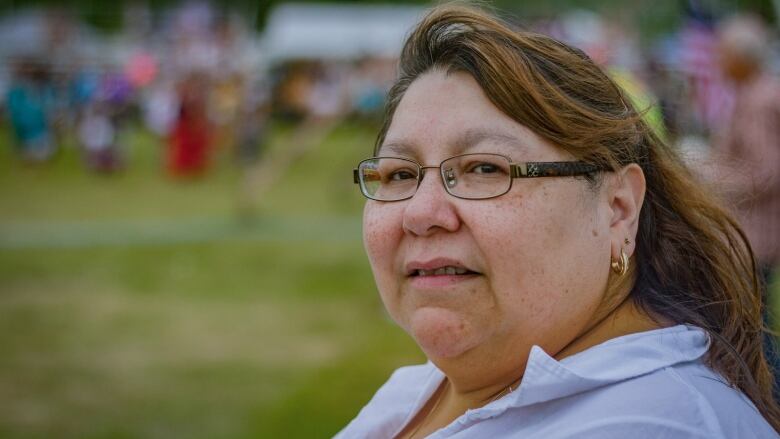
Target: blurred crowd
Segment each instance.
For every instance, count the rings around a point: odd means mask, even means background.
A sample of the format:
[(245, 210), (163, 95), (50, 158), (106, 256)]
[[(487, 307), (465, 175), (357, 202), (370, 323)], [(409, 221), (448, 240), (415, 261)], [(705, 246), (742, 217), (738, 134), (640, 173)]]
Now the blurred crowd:
[(267, 57), (262, 47), (262, 36), (236, 11), (220, 10), (205, 3), (189, 3), (156, 17), (149, 9), (136, 5), (124, 9), (123, 29), (111, 35), (100, 34), (79, 21), (77, 15), (60, 8), (26, 10), (0, 19), (0, 34), (10, 41), (0, 49), (0, 93), (4, 97), (0, 109), (17, 155), (28, 164), (48, 161), (64, 146), (67, 135), (76, 139), (88, 169), (109, 174), (128, 165), (133, 145), (125, 144), (123, 130), (144, 128), (166, 142), (165, 166), (170, 174), (178, 177), (199, 176), (208, 169), (211, 156), (222, 151), (233, 156), (238, 164), (253, 164), (261, 155), (270, 115), (297, 123), (351, 116), (373, 118), (383, 105), (383, 96), (394, 73), (394, 59), (366, 54), (348, 59)]
[[(108, 173), (126, 166), (132, 145), (123, 144), (123, 130), (139, 124), (167, 141), (167, 169), (176, 176), (203, 174), (215, 149), (230, 151), (239, 163), (252, 162), (260, 156), (268, 119), (272, 116), (300, 123), (313, 119), (373, 118), (381, 111), (384, 95), (394, 75), (395, 59), (386, 53), (370, 53), (367, 48), (333, 53), (324, 44), (321, 53), (272, 57), (263, 42), (269, 42), (241, 12), (215, 8), (207, 3), (190, 3), (158, 13), (136, 3), (123, 9), (122, 29), (107, 36), (87, 27), (73, 12), (58, 8), (19, 11), (0, 20), (0, 33), (8, 43), (0, 51), (0, 92), (5, 97), (0, 108), (10, 128), (16, 150), (22, 159), (31, 163), (49, 160), (62, 145), (63, 134), (74, 134), (89, 169)], [(682, 27), (653, 41), (641, 41), (634, 24), (581, 10), (569, 11), (550, 19), (537, 19), (523, 25), (576, 45), (605, 67), (629, 93), (636, 106), (647, 110), (646, 119), (671, 143), (696, 150), (706, 149), (729, 121), (735, 101), (735, 88), (723, 72), (718, 43), (719, 20), (707, 11), (688, 6)], [(775, 51), (769, 51), (769, 70), (775, 70)], [(267, 27), (273, 27), (273, 13)], [(328, 20), (327, 13), (317, 19)]]

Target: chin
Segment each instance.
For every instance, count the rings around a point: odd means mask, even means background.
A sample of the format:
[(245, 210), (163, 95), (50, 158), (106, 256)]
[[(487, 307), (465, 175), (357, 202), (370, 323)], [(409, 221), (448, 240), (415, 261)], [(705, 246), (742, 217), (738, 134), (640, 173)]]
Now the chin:
[(457, 357), (477, 345), (478, 341), (474, 333), (474, 328), (464, 316), (454, 311), (444, 308), (426, 307), (415, 310), (409, 322), (408, 331), (429, 359), (449, 359)]

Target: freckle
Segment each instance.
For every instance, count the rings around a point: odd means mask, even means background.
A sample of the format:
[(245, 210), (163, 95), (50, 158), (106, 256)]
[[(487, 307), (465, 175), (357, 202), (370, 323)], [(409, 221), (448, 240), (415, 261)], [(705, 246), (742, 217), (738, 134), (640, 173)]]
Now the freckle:
[(597, 237), (598, 235), (598, 231), (595, 229), (592, 230), (592, 235), (593, 237)]

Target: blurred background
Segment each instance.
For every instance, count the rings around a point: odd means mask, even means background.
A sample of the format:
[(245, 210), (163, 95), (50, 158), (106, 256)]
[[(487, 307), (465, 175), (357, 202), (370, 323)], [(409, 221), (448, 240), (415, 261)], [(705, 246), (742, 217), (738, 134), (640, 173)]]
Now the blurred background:
[[(397, 366), (425, 361), (423, 354), (385, 315), (362, 249), (360, 225), (363, 199), (351, 179), (351, 168), (371, 153), (386, 91), (395, 74), (396, 57), (404, 36), (430, 3), (233, 1), (0, 1), (0, 365), (0, 438), (165, 438), (330, 437), (346, 424)], [(716, 32), (720, 22), (750, 12), (767, 26), (769, 45), (767, 72), (778, 72), (775, 29), (780, 1), (608, 0), (593, 1), (529, 0), (490, 2), (518, 25), (554, 36), (582, 48), (622, 85), (659, 134), (693, 160), (709, 153), (723, 127), (728, 126), (736, 100), (734, 84), (721, 71)]]

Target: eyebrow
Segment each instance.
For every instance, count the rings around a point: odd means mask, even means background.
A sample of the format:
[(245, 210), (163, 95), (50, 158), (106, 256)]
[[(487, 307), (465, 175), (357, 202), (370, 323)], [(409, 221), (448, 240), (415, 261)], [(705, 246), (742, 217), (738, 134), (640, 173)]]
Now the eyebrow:
[[(479, 145), (487, 142), (518, 149), (522, 153), (527, 152), (527, 147), (521, 139), (515, 136), (505, 133), (478, 128), (467, 130), (452, 142), (453, 149), (451, 154), (458, 155), (465, 153)], [(378, 153), (389, 152), (408, 157), (415, 157), (417, 149), (415, 141), (403, 139), (398, 139), (385, 143), (379, 148)]]

